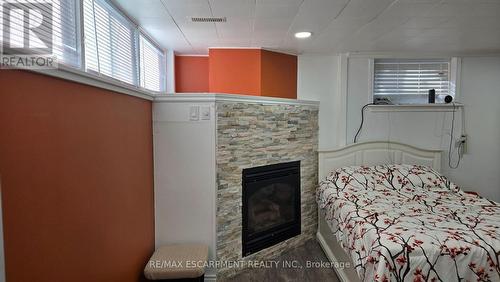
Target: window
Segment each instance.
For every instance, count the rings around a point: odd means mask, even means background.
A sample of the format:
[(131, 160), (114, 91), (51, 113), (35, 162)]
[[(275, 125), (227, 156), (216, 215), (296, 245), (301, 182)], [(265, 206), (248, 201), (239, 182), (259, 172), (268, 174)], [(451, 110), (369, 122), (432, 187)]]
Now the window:
[(137, 85), (137, 63), (136, 56), (137, 52), (135, 36), (136, 30), (133, 24), (106, 2), (102, 0), (84, 0), (84, 23), (85, 45), (85, 67), (87, 71), (94, 71), (130, 84)]
[(446, 59), (413, 59), (376, 59), (374, 62), (374, 85), (373, 91), (374, 99), (381, 98), (389, 99), (394, 104), (424, 104), (428, 102), (428, 91), (435, 88), (436, 94), (436, 103), (442, 102), (445, 96), (450, 94), (450, 60)]
[(165, 60), (163, 52), (158, 48), (153, 45), (146, 37), (141, 34), (139, 39), (140, 47), (139, 46), (140, 54), (140, 86), (147, 89), (154, 91), (160, 92), (165, 91)]
[[(123, 13), (109, 0), (31, 0), (27, 1), (14, 1), (5, 9), (0, 5), (0, 21), (3, 23), (5, 18), (9, 18), (9, 43), (11, 48), (7, 50), (7, 54), (18, 52), (25, 53), (29, 51), (38, 52), (49, 49), (47, 43), (52, 43), (52, 52), (58, 59), (58, 63), (82, 70), (97, 75), (115, 79), (125, 83), (157, 92), (164, 92), (166, 88), (166, 59), (163, 51), (152, 41)], [(36, 34), (39, 41), (29, 41), (28, 48), (24, 46), (27, 41), (25, 37), (27, 26), (38, 26)], [(4, 34), (4, 23), (0, 24), (0, 39)]]
[[(5, 9), (2, 13), (2, 18), (5, 19), (9, 18), (10, 24), (10, 36), (9, 40), (10, 46), (17, 48), (43, 48), (47, 46), (46, 42), (51, 42), (53, 55), (57, 56), (58, 63), (74, 67), (80, 67), (80, 49), (78, 15), (77, 0), (52, 0), (50, 1), (36, 0), (13, 2), (16, 7), (8, 11)], [(37, 29), (36, 37), (31, 35), (29, 45), (25, 46), (24, 40), (25, 38), (24, 29), (29, 26), (39, 26), (41, 27)], [(52, 32), (51, 34), (46, 21), (44, 22), (44, 14), (51, 17), (51, 22)], [(0, 25), (3, 34), (4, 24)]]

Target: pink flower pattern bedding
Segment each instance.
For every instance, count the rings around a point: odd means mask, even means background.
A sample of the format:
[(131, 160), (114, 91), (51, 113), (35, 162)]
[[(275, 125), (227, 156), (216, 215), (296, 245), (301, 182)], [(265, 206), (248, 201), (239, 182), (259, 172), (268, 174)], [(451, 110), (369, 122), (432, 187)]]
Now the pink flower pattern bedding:
[(327, 222), (345, 251), (351, 256), (358, 274), (363, 281), (500, 281), (500, 205), (478, 196), (465, 193), (439, 173), (428, 167), (413, 165), (385, 165), (370, 167), (346, 167), (333, 171), (321, 184), (317, 192), (318, 205), (325, 211)]

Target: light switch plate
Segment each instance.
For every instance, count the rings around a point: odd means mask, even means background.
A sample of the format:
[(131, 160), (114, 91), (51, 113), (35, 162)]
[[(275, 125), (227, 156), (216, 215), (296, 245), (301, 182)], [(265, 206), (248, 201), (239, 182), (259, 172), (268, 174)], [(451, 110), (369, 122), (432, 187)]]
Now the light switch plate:
[(210, 106), (201, 106), (201, 110), (199, 111), (201, 111), (200, 116), (201, 116), (201, 120), (210, 120), (211, 116), (211, 113)]
[(191, 106), (190, 108), (189, 117), (191, 121), (198, 121), (199, 119), (199, 111), (200, 107), (198, 106)]

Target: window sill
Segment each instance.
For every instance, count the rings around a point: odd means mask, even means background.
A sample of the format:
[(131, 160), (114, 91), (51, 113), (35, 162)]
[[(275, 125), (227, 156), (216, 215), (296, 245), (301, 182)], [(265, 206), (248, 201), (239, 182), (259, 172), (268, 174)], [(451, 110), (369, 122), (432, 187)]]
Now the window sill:
[(28, 70), (33, 72), (79, 83), (96, 87), (118, 93), (132, 96), (152, 101), (159, 93), (138, 87), (110, 78), (86, 72), (70, 67), (65, 66), (60, 64), (58, 69), (46, 69)]
[(417, 104), (395, 105), (369, 105), (368, 108), (371, 112), (451, 112), (464, 106), (462, 104), (456, 103), (454, 104)]

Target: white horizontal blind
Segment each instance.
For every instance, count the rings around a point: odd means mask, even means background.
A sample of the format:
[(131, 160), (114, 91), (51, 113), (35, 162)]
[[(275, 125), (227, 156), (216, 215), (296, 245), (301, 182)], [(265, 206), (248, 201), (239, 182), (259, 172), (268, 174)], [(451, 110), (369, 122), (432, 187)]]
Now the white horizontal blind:
[(87, 71), (94, 71), (119, 80), (130, 84), (137, 85), (138, 78), (137, 61), (136, 27), (105, 0), (83, 0), (84, 18), (85, 56), (85, 66)]
[[(78, 33), (79, 25), (78, 17), (77, 0), (32, 0), (30, 1), (2, 1), (1, 11), (2, 23), (1, 27), (2, 31), (1, 39), (3, 42), (3, 35), (7, 26), (5, 21), (9, 21), (9, 35), (7, 39), (8, 45), (12, 48), (20, 49), (21, 48), (26, 49), (22, 53), (27, 54), (44, 52), (34, 51), (39, 48), (47, 48), (52, 43), (52, 55), (57, 56), (58, 63), (76, 67), (80, 67), (80, 53)], [(25, 32), (36, 27), (36, 33)], [(11, 3), (10, 8), (6, 8), (5, 3)]]
[(145, 37), (141, 34), (139, 39), (140, 47), (139, 46), (140, 54), (139, 56), (140, 60), (140, 86), (147, 89), (154, 91), (161, 92), (165, 91), (165, 83), (166, 63), (165, 59), (164, 54), (161, 49), (155, 46)]
[(449, 95), (449, 60), (443, 59), (422, 60), (418, 59), (414, 60), (388, 59), (376, 59), (374, 65), (374, 95), (386, 97), (394, 99), (401, 99), (404, 97), (393, 97), (396, 96), (402, 96), (409, 97), (418, 95), (423, 97), (428, 95), (428, 90), (432, 89), (436, 89), (436, 95)]

